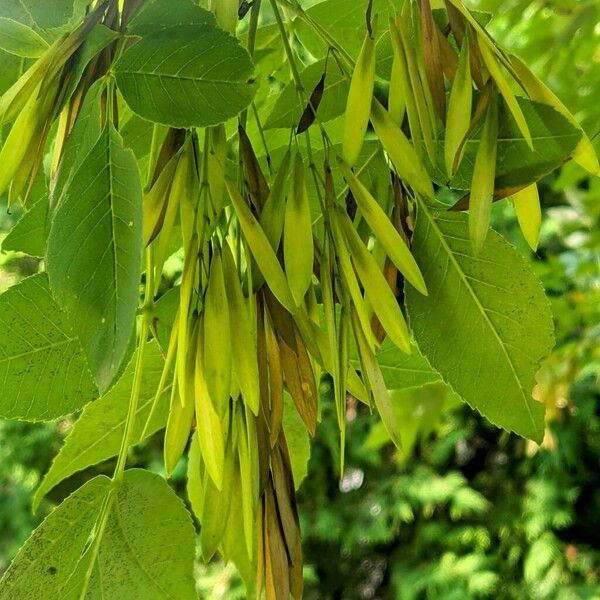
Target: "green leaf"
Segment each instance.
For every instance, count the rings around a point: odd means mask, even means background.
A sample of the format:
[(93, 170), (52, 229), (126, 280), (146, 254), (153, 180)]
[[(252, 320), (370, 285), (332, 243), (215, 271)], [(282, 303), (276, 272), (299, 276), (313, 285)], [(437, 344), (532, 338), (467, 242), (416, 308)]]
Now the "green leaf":
[[(358, 56), (366, 31), (365, 11), (367, 6), (367, 2), (349, 2), (345, 0), (326, 0), (316, 4), (307, 10), (308, 15), (330, 34), (342, 47), (354, 57)], [(308, 25), (298, 18), (296, 25), (296, 29), (302, 42), (314, 56), (322, 56), (327, 49), (324, 43), (315, 31)], [(400, 5), (396, 0), (392, 4), (387, 0), (374, 0), (372, 6), (372, 14), (378, 16), (377, 22), (381, 25), (375, 34), (384, 33), (390, 12), (390, 4)]]
[[(34, 511), (44, 496), (55, 486), (75, 473), (117, 455), (125, 430), (125, 425), (135, 368), (135, 354), (119, 381), (103, 396), (86, 406), (67, 437), (63, 446), (57, 455), (37, 490), (33, 500)], [(144, 361), (144, 375), (142, 379), (139, 403), (133, 428), (132, 441), (137, 444), (165, 426), (169, 409), (170, 384), (166, 386), (161, 395), (144, 438), (140, 437), (149, 416), (163, 368), (164, 362), (161, 351), (155, 341), (147, 345)]]
[(51, 296), (46, 274), (37, 274), (12, 287), (0, 296), (0, 326), (3, 332), (0, 340), (0, 415), (5, 418), (34, 421), (54, 419), (79, 409), (95, 397), (96, 390), (80, 344), (68, 321)]
[[(517, 98), (529, 127), (533, 143), (532, 152), (503, 103), (499, 107), (499, 111), (495, 189), (499, 190), (523, 187), (536, 181), (562, 164), (571, 154), (581, 140), (581, 133), (564, 117), (550, 106), (521, 98)], [(481, 123), (465, 144), (463, 157), (456, 175), (450, 181), (450, 187), (461, 190), (470, 189), (474, 165), (482, 129)], [(433, 171), (432, 176), (437, 183), (445, 184), (447, 180), (444, 174), (443, 141), (437, 141), (437, 162), (440, 166)]]
[(43, 54), (48, 48), (48, 44), (41, 36), (28, 26), (12, 19), (2, 16), (0, 19), (0, 49), (14, 55), (26, 58), (37, 58)]
[(132, 112), (130, 117), (120, 129), (120, 133), (123, 139), (124, 146), (131, 149), (134, 153), (140, 164), (140, 169), (142, 173), (146, 171), (142, 167), (142, 160), (144, 165), (148, 164), (143, 160), (150, 152), (152, 140), (153, 125), (149, 122), (139, 117)]
[[(317, 110), (317, 116), (320, 122), (326, 122), (339, 116), (344, 112), (349, 89), (349, 82), (332, 59), (327, 64), (327, 69), (323, 97)], [(283, 90), (277, 93), (277, 99), (265, 123), (265, 129), (280, 128), (288, 128), (297, 126), (301, 115), (305, 107), (300, 103), (294, 82), (289, 82)], [(314, 89), (322, 75), (325, 67), (325, 61), (321, 60), (309, 66), (301, 72), (300, 76), (305, 89), (310, 91)]]
[(161, 476), (143, 470), (133, 469), (126, 472), (124, 480), (117, 492), (104, 535), (99, 549), (98, 558), (89, 586), (92, 597), (111, 598), (128, 598), (193, 600), (197, 598), (193, 573), (195, 550), (195, 534), (191, 518), (181, 501)]
[(177, 26), (150, 34), (126, 51), (115, 66), (118, 87), (132, 110), (146, 119), (176, 127), (187, 127), (215, 125), (235, 116), (251, 102), (255, 92), (252, 62), (247, 52), (234, 37), (215, 27), (208, 25)]
[(98, 476), (87, 483), (70, 496), (48, 516), (34, 532), (21, 549), (0, 582), (0, 599), (7, 600), (18, 598), (33, 600), (37, 598), (64, 598), (64, 591), (79, 563), (83, 563), (84, 568), (89, 560), (88, 555), (82, 556), (106, 495), (110, 488), (110, 478)]
[(467, 215), (452, 213), (433, 214), (421, 202), (413, 239), (413, 251), (422, 271), (429, 290), (429, 297), (422, 296), (410, 286), (405, 287), (407, 312), (413, 332), (420, 349), (443, 378), (462, 398), (497, 426), (540, 442), (544, 432), (544, 406), (532, 399), (531, 394), (540, 360), (548, 355), (553, 345), (553, 324), (549, 305), (540, 284), (522, 258), (501, 236), (491, 230), (479, 255), (474, 257), (468, 234)]
[(3, 51), (0, 51), (0, 64), (2, 64), (2, 69), (0, 69), (0, 94), (2, 94), (15, 83), (21, 74), (22, 73), (21, 58), (12, 55)]
[(52, 3), (45, 0), (20, 0), (18, 1), (12, 1), (2, 2), (1, 8), (3, 17), (7, 17), (38, 29), (47, 29), (59, 27), (67, 23), (73, 13), (73, 0), (52, 0)]
[[(427, 360), (421, 353), (415, 343), (411, 342), (411, 355), (406, 354), (398, 349), (387, 337), (376, 355), (386, 386), (390, 390), (399, 390), (441, 381), (441, 375), (432, 368)], [(353, 366), (359, 370), (360, 366), (358, 359), (355, 354), (351, 361)]]
[[(180, 600), (196, 599), (193, 571), (194, 551), (194, 531), (190, 516), (179, 499), (160, 476), (143, 470), (127, 470), (119, 487), (114, 488), (108, 478), (100, 476), (88, 482), (58, 506), (35, 531), (15, 559), (0, 583), (0, 600), (51, 598), (142, 598), (150, 600), (173, 598)], [(99, 530), (96, 526), (107, 495), (109, 499), (106, 527)], [(100, 534), (97, 554), (93, 565), (95, 542)]]
[(127, 29), (130, 34), (144, 36), (173, 27), (184, 25), (216, 25), (216, 20), (213, 13), (200, 7), (189, 0), (179, 0), (175, 2), (171, 0), (154, 0), (144, 4), (140, 11), (129, 24)]
[(45, 254), (46, 242), (46, 221), (48, 209), (48, 199), (45, 197), (36, 202), (21, 218), (10, 231), (2, 243), (2, 250), (23, 252), (29, 255), (42, 258)]
[(132, 332), (138, 301), (138, 289), (141, 272), (142, 232), (142, 192), (139, 173), (133, 152), (123, 149), (121, 137), (109, 122), (73, 177), (53, 215), (48, 242), (47, 263), (51, 286), (55, 295), (74, 323), (100, 390), (105, 391), (116, 374), (125, 356)]

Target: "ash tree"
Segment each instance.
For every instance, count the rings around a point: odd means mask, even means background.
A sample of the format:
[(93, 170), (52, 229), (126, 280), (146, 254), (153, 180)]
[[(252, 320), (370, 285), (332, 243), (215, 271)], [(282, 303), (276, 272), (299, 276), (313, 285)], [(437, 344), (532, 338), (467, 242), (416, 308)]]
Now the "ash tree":
[[(321, 418), (319, 380), (330, 378), (343, 473), (347, 397), (368, 405), (401, 452), (402, 443), (390, 391), (442, 385), (497, 426), (540, 443), (544, 434), (544, 407), (532, 398), (536, 369), (553, 345), (552, 315), (542, 287), (524, 259), (489, 225), (494, 201), (511, 202), (528, 245), (535, 252), (541, 217), (536, 182), (570, 159), (597, 175), (600, 170), (591, 143), (568, 109), (520, 59), (504, 51), (484, 29), (490, 15), (469, 11), (462, 2), (325, 0), (306, 9), (299, 0), (213, 0), (203, 7), (189, 0), (97, 0), (89, 4), (32, 0), (24, 4), (0, 3), (0, 48), (2, 64), (0, 194), (23, 213), (3, 247), (41, 258), (40, 270), (0, 295), (0, 417), (36, 422), (78, 413), (78, 418), (32, 500), (34, 510), (50, 490), (75, 473), (113, 458), (113, 476), (94, 476), (53, 510), (22, 548), (0, 582), (0, 599), (77, 598), (195, 598), (194, 565), (197, 524), (202, 558), (207, 562), (217, 553), (237, 566), (251, 596), (302, 598), (302, 549), (295, 494), (305, 472), (306, 447)], [(126, 467), (130, 449), (160, 431), (164, 444), (164, 474), (168, 480), (182, 457), (187, 456), (187, 507), (159, 473)]]

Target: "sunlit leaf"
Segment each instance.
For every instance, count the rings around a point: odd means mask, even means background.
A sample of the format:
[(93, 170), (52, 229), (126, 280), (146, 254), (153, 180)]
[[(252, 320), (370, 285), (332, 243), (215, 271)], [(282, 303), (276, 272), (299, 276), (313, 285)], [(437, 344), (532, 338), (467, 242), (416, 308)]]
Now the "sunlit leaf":
[(544, 432), (544, 407), (530, 397), (539, 361), (549, 353), (553, 345), (553, 325), (549, 304), (539, 283), (527, 265), (514, 249), (497, 234), (491, 230), (479, 256), (474, 256), (470, 243), (465, 215), (450, 213), (434, 214), (421, 203), (413, 240), (413, 250), (424, 275), (429, 292), (427, 298), (406, 285), (406, 299), (409, 321), (420, 349), (432, 365), (460, 396), (496, 425), (540, 442)]

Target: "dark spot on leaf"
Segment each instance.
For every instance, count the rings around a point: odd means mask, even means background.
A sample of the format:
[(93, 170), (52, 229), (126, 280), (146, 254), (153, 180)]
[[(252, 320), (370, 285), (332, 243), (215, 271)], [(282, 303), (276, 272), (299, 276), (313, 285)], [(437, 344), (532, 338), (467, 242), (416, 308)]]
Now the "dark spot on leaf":
[(55, 566), (51, 566), (47, 568), (49, 569), (47, 570), (50, 575), (56, 575), (57, 573), (57, 569)]

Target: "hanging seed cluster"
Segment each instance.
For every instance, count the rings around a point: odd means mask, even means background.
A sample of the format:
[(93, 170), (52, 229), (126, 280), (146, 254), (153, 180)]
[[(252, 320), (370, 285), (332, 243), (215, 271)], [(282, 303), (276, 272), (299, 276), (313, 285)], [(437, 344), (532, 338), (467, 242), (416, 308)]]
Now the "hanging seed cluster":
[[(153, 150), (150, 175), (143, 202), (143, 239), (147, 254), (146, 285), (151, 287), (144, 310), (152, 310), (167, 258), (180, 246), (184, 251), (177, 313), (170, 334), (156, 402), (167, 387), (171, 390), (170, 411), (164, 438), (164, 462), (169, 475), (193, 438), (189, 462), (193, 466), (194, 508), (200, 522), (203, 559), (208, 560), (219, 550), (243, 571), (256, 573), (257, 590), (265, 588), (268, 598), (302, 597), (302, 556), (293, 478), (283, 422), (284, 395), (288, 393), (308, 432), (313, 436), (320, 416), (318, 382), (322, 372), (332, 377), (343, 464), (347, 393), (377, 410), (393, 442), (401, 444), (376, 352), (385, 337), (409, 355), (412, 341), (397, 295), (402, 279), (426, 296), (425, 280), (410, 250), (410, 239), (416, 200), (434, 204), (436, 195), (426, 164), (435, 164), (440, 130), (444, 129), (443, 160), (448, 180), (458, 171), (469, 135), (482, 124), (470, 193), (455, 209), (469, 208), (469, 230), (474, 250), (480, 251), (488, 233), (492, 201), (510, 193), (526, 240), (535, 248), (539, 227), (539, 203), (535, 184), (521, 190), (494, 190), (499, 105), (508, 110), (529, 146), (532, 138), (513, 88), (517, 85), (532, 99), (550, 104), (573, 121), (572, 116), (520, 61), (502, 51), (458, 0), (445, 1), (445, 11), (432, 10), (429, 1), (409, 2), (386, 24), (394, 50), (387, 106), (374, 96), (377, 24), (368, 7), (365, 38), (355, 63), (332, 48), (331, 55), (350, 80), (341, 146), (332, 145), (317, 115), (326, 80), (324, 74), (311, 96), (273, 177), (266, 175), (242, 124), (235, 135), (241, 167), (238, 178), (228, 166), (228, 141), (225, 125), (189, 130), (170, 128)], [(8, 190), (10, 205), (19, 197), (25, 200), (43, 158), (46, 138), (54, 118), (60, 115), (51, 176), (60, 177), (64, 145), (74, 127), (84, 98), (93, 83), (105, 75), (113, 55), (108, 50), (77, 80), (71, 80), (69, 60), (99, 18), (109, 19), (102, 4), (73, 32), (56, 41), (0, 100), (0, 123), (13, 123), (0, 155), (0, 193)], [(389, 197), (375, 199), (361, 177), (358, 160), (370, 124), (390, 166)], [(311, 153), (293, 137), (315, 132), (322, 134), (326, 150), (325, 164), (314, 164)], [(103, 120), (117, 122), (116, 93), (108, 78), (102, 99)], [(574, 158), (591, 170), (598, 169), (588, 140), (584, 137)], [(317, 189), (319, 217), (309, 201), (308, 183)], [(235, 29), (235, 16), (222, 5), (220, 16)], [(77, 89), (63, 106), (70, 85)]]

